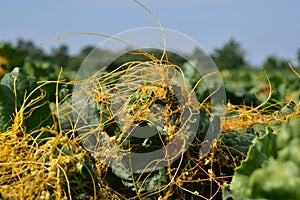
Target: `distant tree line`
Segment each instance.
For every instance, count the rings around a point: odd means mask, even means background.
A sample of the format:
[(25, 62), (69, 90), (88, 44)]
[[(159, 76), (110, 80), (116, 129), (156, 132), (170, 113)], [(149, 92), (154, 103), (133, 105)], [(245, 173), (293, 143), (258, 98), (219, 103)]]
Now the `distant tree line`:
[[(50, 53), (47, 53), (33, 42), (21, 39), (19, 39), (13, 44), (9, 42), (0, 43), (0, 74), (12, 70), (13, 67), (18, 66), (23, 66), (27, 62), (31, 62), (40, 61), (52, 63), (69, 71), (76, 71), (80, 66), (84, 59), (94, 48), (93, 46), (87, 46), (83, 48), (75, 55), (70, 55), (68, 45), (62, 45), (56, 48), (51, 49)], [(237, 69), (249, 67), (249, 63), (245, 59), (246, 54), (240, 43), (233, 39), (230, 40), (220, 47), (215, 49), (210, 56), (214, 61), (219, 69)], [(270, 69), (282, 69), (287, 67), (288, 61), (280, 58), (274, 55), (271, 55), (266, 58), (262, 65), (263, 68)], [(98, 58), (97, 64), (107, 64), (108, 61), (115, 57), (114, 53), (108, 50), (97, 49), (98, 53), (101, 54), (101, 60)], [(300, 66), (300, 48), (297, 53), (298, 66)], [(121, 58), (116, 60), (121, 63), (125, 58)], [(195, 50), (194, 55), (197, 54), (197, 50)], [(189, 56), (193, 57), (193, 54)]]

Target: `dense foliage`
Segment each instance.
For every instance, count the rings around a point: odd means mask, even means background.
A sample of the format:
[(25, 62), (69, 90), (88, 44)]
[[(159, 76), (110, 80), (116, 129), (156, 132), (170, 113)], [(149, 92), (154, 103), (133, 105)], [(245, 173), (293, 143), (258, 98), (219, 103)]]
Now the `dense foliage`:
[[(298, 190), (300, 183), (300, 164), (298, 155), (300, 143), (300, 102), (300, 75), (292, 68), (276, 70), (248, 69), (237, 67), (245, 64), (245, 60), (235, 60), (236, 64), (230, 69), (222, 69), (221, 73), (224, 80), (228, 102), (226, 102), (226, 116), (223, 120), (211, 113), (211, 106), (207, 100), (209, 93), (201, 83), (195, 90), (197, 102), (191, 101), (188, 95), (185, 79), (194, 87), (200, 77), (184, 60), (178, 59), (176, 65), (182, 65), (183, 74), (179, 73), (176, 80), (166, 76), (171, 70), (180, 71), (176, 66), (166, 61), (162, 63), (154, 58), (147, 60), (141, 55), (142, 61), (128, 63), (121, 68), (116, 68), (127, 61), (127, 58), (120, 58), (111, 66), (84, 81), (84, 86), (79, 92), (81, 97), (78, 105), (71, 100), (78, 94), (74, 89), (76, 82), (67, 80), (68, 74), (60, 73), (60, 63), (41, 61), (49, 59), (42, 51), (30, 43), (18, 42), (19, 52), (2, 45), (6, 52), (11, 52), (9, 57), (1, 53), (3, 76), (0, 87), (0, 199), (123, 199), (221, 199), (266, 199), (283, 198), (296, 199), (300, 198)], [(183, 141), (189, 143), (189, 147), (180, 153), (179, 159), (156, 170), (156, 165), (149, 165), (146, 170), (130, 171), (130, 159), (111, 158), (112, 147), (116, 146), (125, 152), (136, 153), (146, 153), (160, 149), (172, 141), (175, 136), (180, 134), (180, 130), (189, 133)], [(219, 49), (214, 55), (220, 60), (227, 59), (225, 51), (229, 48), (239, 57), (243, 57), (238, 43), (231, 41), (223, 49)], [(63, 62), (73, 60), (67, 53), (66, 46), (52, 51), (52, 59)], [(217, 140), (205, 141), (206, 133), (220, 132)], [(201, 148), (205, 145), (210, 145), (211, 149), (207, 155), (202, 156)], [(145, 126), (152, 128), (156, 135), (143, 132)], [(154, 116), (152, 110), (163, 110), (167, 115), (162, 117), (158, 111)], [(20, 59), (20, 52), (29, 55), (31, 59)], [(133, 130), (138, 134), (146, 134), (141, 138), (137, 138), (132, 135)], [(10, 62), (21, 67), (12, 70)], [(130, 120), (134, 122), (134, 127), (126, 125)], [(129, 88), (131, 93), (124, 92), (124, 88)], [(81, 56), (85, 55), (89, 49), (85, 49)], [(196, 109), (182, 109), (189, 106)], [(88, 145), (82, 138), (88, 138)], [(26, 47), (30, 47), (31, 51), (26, 51)], [(228, 62), (224, 68), (230, 68)], [(101, 146), (95, 150), (95, 144)], [(188, 137), (195, 137), (190, 142)], [(90, 112), (81, 114), (82, 110)], [(181, 125), (182, 121), (190, 123)], [(171, 79), (165, 83), (166, 77)], [(182, 94), (179, 99), (177, 93)], [(139, 77), (142, 81), (136, 81)]]
[(235, 173), (232, 180), (230, 188), (233, 194), (229, 194), (225, 189), (224, 194), (224, 199), (300, 199), (300, 194), (298, 190), (300, 182), (299, 170), (300, 165), (298, 152), (300, 147), (299, 140), (300, 136), (299, 131), (300, 120), (298, 117), (297, 119), (293, 119), (289, 122), (284, 124), (282, 128), (273, 132), (270, 127), (266, 127), (265, 131), (263, 135), (254, 139), (253, 143), (250, 147), (247, 158), (243, 161), (241, 165), (235, 169)]

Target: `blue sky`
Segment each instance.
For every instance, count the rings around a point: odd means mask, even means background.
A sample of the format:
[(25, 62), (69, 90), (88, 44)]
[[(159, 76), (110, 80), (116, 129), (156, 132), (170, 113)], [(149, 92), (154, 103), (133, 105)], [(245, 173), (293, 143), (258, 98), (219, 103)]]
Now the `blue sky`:
[[(164, 27), (176, 30), (186, 34), (196, 40), (204, 49), (210, 53), (217, 47), (221, 46), (232, 37), (241, 43), (246, 52), (247, 60), (254, 65), (258, 65), (269, 55), (276, 55), (282, 58), (288, 59), (296, 63), (296, 53), (300, 46), (300, 0), (199, 0), (139, 0), (145, 5), (158, 17)], [(120, 32), (136, 28), (157, 26), (154, 19), (142, 8), (132, 0), (56, 0), (48, 1), (30, 0), (24, 1), (10, 0), (1, 2), (0, 23), (0, 41), (15, 41), (17, 37), (34, 40), (38, 44), (64, 34), (77, 31), (84, 31), (114, 35)], [(43, 48), (48, 49), (65, 43), (70, 47), (71, 53), (77, 53), (81, 47), (88, 45), (96, 45), (105, 39), (104, 38), (80, 35), (76, 35), (47, 45), (42, 45)]]

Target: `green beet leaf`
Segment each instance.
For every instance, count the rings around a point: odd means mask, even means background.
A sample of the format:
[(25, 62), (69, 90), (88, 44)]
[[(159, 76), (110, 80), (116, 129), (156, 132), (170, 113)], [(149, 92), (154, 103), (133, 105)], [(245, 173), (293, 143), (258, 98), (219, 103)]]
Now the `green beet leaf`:
[(232, 132), (234, 133), (226, 133), (222, 134), (221, 139), (223, 144), (226, 146), (225, 151), (229, 151), (230, 154), (234, 156), (237, 156), (241, 154), (242, 153), (246, 155), (250, 145), (251, 145), (252, 141), (253, 140), (255, 136), (253, 134), (249, 134), (237, 132)]
[(231, 184), (231, 189), (233, 193), (234, 194), (238, 196), (242, 196), (249, 193), (249, 191), (247, 185), (249, 185), (249, 176), (257, 169), (261, 168), (265, 162), (269, 160), (270, 156), (271, 157), (275, 158), (277, 156), (276, 151), (276, 135), (271, 132), (270, 129), (267, 129), (267, 133), (262, 137), (260, 138), (258, 137), (253, 140), (253, 144), (250, 146), (247, 157), (238, 168), (236, 168), (234, 177), (233, 178)]
[(5, 132), (7, 129), (12, 123), (13, 122), (12, 117), (13, 117), (12, 115), (14, 112), (15, 107), (14, 102), (14, 95), (10, 89), (6, 86), (2, 84), (0, 84), (0, 130), (1, 132)]
[(27, 97), (31, 91), (37, 86), (36, 81), (37, 80), (33, 77), (30, 77), (24, 74), (21, 69), (17, 68), (13, 68), (15, 69), (10, 73), (8, 73), (2, 78), (1, 82), (2, 84), (7, 86), (11, 91), (16, 91), (17, 97), (17, 101), (18, 105), (16, 106), (20, 107), (22, 105), (25, 95), (25, 93)]
[(290, 119), (288, 123), (284, 124), (282, 128), (277, 131), (276, 134), (269, 131), (263, 137), (254, 139), (254, 143), (250, 148), (246, 160), (242, 162), (241, 166), (236, 169), (231, 184), (231, 196), (227, 191), (223, 190), (223, 196), (229, 197), (226, 199), (239, 199), (236, 197), (255, 199), (300, 199), (299, 184), (300, 186), (300, 159), (299, 155), (300, 149), (300, 134), (299, 130), (300, 124), (300, 118)]
[[(26, 105), (41, 95), (43, 91), (39, 90), (34, 91), (37, 86), (36, 79), (32, 77), (25, 75), (19, 68), (15, 68), (12, 72), (5, 75), (1, 81), (1, 85), (2, 84), (6, 86), (5, 92), (7, 97), (9, 95), (9, 102), (15, 102), (18, 104), (14, 106), (13, 105), (13, 109), (17, 108), (18, 111), (24, 103), (25, 98), (26, 100), (25, 105)], [(54, 122), (53, 116), (52, 116), (48, 101), (48, 95), (46, 94), (44, 98), (41, 99), (25, 109), (23, 117), (24, 117), (24, 124), (28, 133), (41, 127), (52, 126)], [(39, 134), (39, 138), (44, 138), (46, 135), (49, 136), (49, 133)], [(4, 96), (0, 98), (8, 98)], [(16, 93), (16, 96), (13, 95)]]
[(280, 113), (285, 116), (286, 115), (292, 114), (292, 113), (296, 111), (296, 104), (292, 101), (290, 102), (281, 109)]

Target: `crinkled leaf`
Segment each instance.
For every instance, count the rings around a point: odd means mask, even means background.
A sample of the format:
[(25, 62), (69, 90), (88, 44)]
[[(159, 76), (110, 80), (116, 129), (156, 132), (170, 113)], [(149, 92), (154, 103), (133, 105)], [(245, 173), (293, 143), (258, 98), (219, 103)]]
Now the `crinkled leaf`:
[[(151, 172), (155, 175), (153, 175), (149, 178), (147, 178), (143, 186), (147, 192), (148, 191), (155, 190), (160, 188), (164, 186), (168, 183), (168, 178), (166, 172), (166, 171), (163, 167), (163, 169), (157, 171)], [(142, 181), (138, 182), (141, 183), (141, 182)]]
[(115, 160), (113, 163), (112, 168), (112, 172), (117, 176), (123, 180), (131, 181), (132, 180), (131, 173), (122, 162), (121, 160)]
[(276, 135), (271, 132), (270, 129), (267, 129), (267, 133), (262, 137), (260, 138), (258, 137), (253, 140), (253, 144), (250, 146), (247, 157), (241, 164), (238, 168), (235, 169), (235, 174), (232, 180), (231, 185), (231, 189), (234, 195), (243, 196), (248, 193), (249, 177), (255, 170), (262, 167), (264, 163), (270, 159), (271, 157), (276, 158), (277, 154), (276, 149)]
[(259, 137), (261, 137), (266, 133), (266, 129), (267, 125), (262, 123), (255, 123), (257, 124), (253, 124), (250, 129), (249, 131), (250, 133), (255, 135)]
[[(162, 169), (150, 172), (140, 173), (134, 173), (130, 171), (130, 167), (125, 164), (122, 160), (113, 160), (111, 165), (112, 173), (121, 180), (122, 184), (128, 189), (129, 189), (134, 192), (143, 192), (155, 190), (160, 188), (164, 186), (168, 183), (168, 177), (165, 169), (163, 167)], [(137, 188), (140, 191), (136, 191)]]
[(150, 191), (158, 189), (164, 186), (168, 183), (168, 178), (166, 172), (166, 171), (163, 167), (163, 169), (148, 173), (146, 173), (141, 176), (141, 174), (133, 174), (133, 176), (130, 181), (123, 179), (122, 178), (122, 182), (126, 187), (131, 188), (134, 192), (136, 189), (136, 188), (139, 189), (140, 192), (145, 191)]
[(282, 122), (280, 121), (270, 121), (268, 124), (268, 126), (272, 128), (273, 130), (277, 130), (281, 128), (282, 124)]
[(253, 134), (249, 134), (237, 132), (232, 132), (234, 133), (226, 133), (222, 134), (221, 138), (222, 142), (226, 147), (225, 149), (230, 152), (233, 156), (237, 156), (241, 154), (242, 152), (245, 156), (246, 155), (251, 144), (255, 136)]
[(261, 138), (256, 138), (254, 143), (250, 148), (246, 160), (242, 162), (241, 166), (237, 168), (231, 183), (231, 191), (234, 196), (243, 197), (247, 197), (253, 199), (300, 199), (299, 184), (300, 186), (300, 160), (299, 156), (300, 148), (300, 134), (299, 130), (300, 124), (300, 118), (291, 119), (288, 123), (284, 124), (282, 128), (278, 130), (276, 135), (270, 131)]
[(290, 102), (281, 109), (280, 113), (285, 116), (286, 115), (292, 114), (292, 113), (296, 111), (296, 104), (292, 101)]

